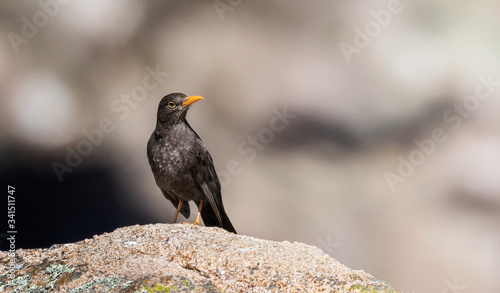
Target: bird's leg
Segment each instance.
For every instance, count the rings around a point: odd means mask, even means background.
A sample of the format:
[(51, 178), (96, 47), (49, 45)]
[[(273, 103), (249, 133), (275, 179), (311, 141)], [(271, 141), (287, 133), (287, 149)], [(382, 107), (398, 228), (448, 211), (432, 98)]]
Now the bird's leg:
[(200, 200), (198, 213), (197, 216), (197, 217), (194, 223), (192, 224), (198, 225), (199, 225), (199, 224), (201, 213), (203, 202), (203, 200)]
[(179, 200), (179, 203), (174, 217), (173, 221), (174, 225), (177, 221), (177, 219), (183, 204), (183, 200), (181, 200), (183, 199)]

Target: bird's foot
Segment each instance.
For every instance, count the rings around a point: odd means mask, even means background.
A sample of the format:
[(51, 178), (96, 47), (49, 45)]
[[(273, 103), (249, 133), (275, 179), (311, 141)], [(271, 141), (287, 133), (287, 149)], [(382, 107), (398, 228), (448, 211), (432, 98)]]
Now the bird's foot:
[(199, 220), (197, 219), (196, 221), (192, 223), (187, 222), (183, 222), (180, 224), (186, 224), (195, 225), (199, 225)]
[(200, 208), (198, 213), (197, 216), (196, 220), (192, 223), (184, 222), (181, 224), (188, 224), (195, 225), (199, 225), (201, 213), (201, 208)]
[(199, 206), (199, 208), (196, 220), (194, 221), (196, 222), (190, 223), (184, 222), (181, 224), (186, 224), (199, 225), (201, 214), (201, 209), (203, 204), (203, 200), (201, 200)]

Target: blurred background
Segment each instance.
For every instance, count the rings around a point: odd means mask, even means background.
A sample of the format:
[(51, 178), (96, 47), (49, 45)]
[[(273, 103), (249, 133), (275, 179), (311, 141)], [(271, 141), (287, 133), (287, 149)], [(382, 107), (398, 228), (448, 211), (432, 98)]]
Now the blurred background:
[[(497, 292), (500, 285), (500, 45), (500, 4), (496, 1), (355, 1), (255, 1), (233, 0), (199, 1), (77, 1), (47, 0), (24, 2), (9, 0), (0, 2), (0, 182), (15, 187), (17, 248), (35, 248), (76, 241), (128, 225), (171, 222), (175, 209), (161, 194), (154, 181), (146, 156), (146, 143), (155, 126), (157, 106), (163, 96), (174, 91), (206, 98), (192, 106), (187, 118), (209, 148), (222, 183), (225, 208), (239, 234), (279, 241), (296, 241), (317, 246), (347, 266), (366, 271), (406, 292)], [(6, 231), (7, 217), (3, 215), (2, 232)], [(8, 205), (5, 191), (1, 205)], [(2, 250), (8, 244), (2, 239)]]

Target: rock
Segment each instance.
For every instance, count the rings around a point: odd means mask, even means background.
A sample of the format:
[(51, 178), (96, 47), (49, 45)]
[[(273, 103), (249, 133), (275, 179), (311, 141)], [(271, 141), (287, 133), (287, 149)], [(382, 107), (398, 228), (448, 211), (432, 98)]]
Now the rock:
[(16, 251), (14, 271), (9, 272), (9, 262), (12, 256), (5, 252), (0, 252), (0, 292), (216, 292), (399, 292), (391, 286), (362, 271), (350, 269), (330, 257), (318, 248), (300, 243), (278, 242), (265, 240), (229, 233), (222, 229), (182, 224), (156, 224), (121, 228), (114, 231), (75, 243), (59, 245), (54, 245), (47, 249), (21, 249)]

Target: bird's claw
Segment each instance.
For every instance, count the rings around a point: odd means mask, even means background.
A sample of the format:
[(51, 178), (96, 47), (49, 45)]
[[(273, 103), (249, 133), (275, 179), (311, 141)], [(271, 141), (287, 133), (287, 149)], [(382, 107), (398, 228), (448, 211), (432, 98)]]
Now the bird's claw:
[(183, 222), (180, 224), (186, 224), (195, 225), (199, 225), (199, 221), (196, 221), (192, 223), (188, 222)]

